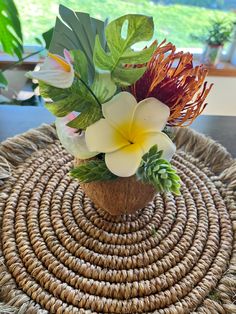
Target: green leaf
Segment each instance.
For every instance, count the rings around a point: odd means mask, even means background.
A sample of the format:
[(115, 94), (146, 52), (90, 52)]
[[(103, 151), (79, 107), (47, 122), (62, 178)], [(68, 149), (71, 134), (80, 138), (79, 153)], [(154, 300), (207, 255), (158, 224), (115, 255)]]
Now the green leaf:
[(147, 154), (148, 156), (152, 156), (156, 154), (158, 152), (158, 148), (157, 145), (153, 145), (155, 146), (152, 146)]
[(52, 28), (42, 34), (42, 36), (44, 40), (46, 49), (48, 50), (52, 39), (54, 28)]
[(143, 75), (146, 69), (144, 66), (140, 68), (127, 68), (117, 67), (113, 72), (113, 78), (118, 85), (122, 86), (126, 86), (131, 85), (139, 78)]
[(80, 165), (76, 167), (70, 171), (70, 175), (74, 178), (78, 179), (80, 182), (87, 183), (96, 181), (100, 181), (113, 180), (117, 178), (114, 174), (110, 172), (106, 165), (104, 160), (100, 160), (99, 159), (95, 160), (90, 160), (80, 164)]
[(45, 47), (48, 51), (50, 45), (53, 33), (54, 28), (52, 28), (47, 31), (43, 33), (42, 34), (40, 37), (35, 37), (35, 41), (41, 46)]
[(115, 93), (117, 88), (116, 85), (111, 78), (111, 75), (109, 71), (105, 71), (101, 73), (95, 73), (94, 81), (91, 87), (91, 88), (101, 103), (103, 103), (112, 97)]
[(59, 54), (59, 55), (63, 56), (63, 51), (65, 48), (69, 50), (81, 50), (84, 54), (88, 61), (89, 77), (89, 81), (92, 82), (95, 73), (93, 61), (93, 53), (96, 34), (99, 38), (102, 46), (104, 49), (106, 44), (104, 32), (105, 23), (104, 22), (94, 18), (91, 18), (89, 14), (79, 12), (75, 12), (69, 9), (62, 5), (60, 5), (59, 9), (59, 13), (60, 17), (57, 18), (56, 23), (53, 34), (52, 40), (49, 48), (50, 52)]
[(97, 103), (91, 104), (88, 103), (85, 110), (84, 110), (74, 119), (67, 124), (70, 127), (84, 130), (89, 126), (97, 121), (102, 118), (102, 112), (101, 108)]
[(92, 95), (80, 81), (76, 80), (73, 85), (69, 88), (65, 89), (55, 88), (57, 87), (50, 86), (40, 81), (39, 83), (40, 91), (41, 95), (45, 98), (50, 98), (54, 102), (45, 104), (46, 108), (54, 115), (58, 117), (62, 117), (73, 111), (80, 112), (87, 110), (87, 106), (97, 106), (97, 103)]
[[(145, 64), (149, 61), (156, 47), (155, 43), (148, 48), (141, 51), (134, 51), (131, 47), (135, 44), (142, 41), (147, 41), (151, 39), (153, 35), (154, 27), (152, 18), (142, 15), (129, 14), (121, 17), (108, 24), (105, 31), (109, 52), (105, 51), (101, 44), (100, 39), (96, 37), (93, 60), (97, 71), (103, 70), (107, 70), (111, 71), (112, 80), (123, 87), (133, 83), (142, 76), (146, 68)], [(123, 35), (125, 26), (127, 26), (127, 31), (124, 37)], [(127, 67), (126, 64), (134, 66), (133, 68)], [(139, 67), (135, 69), (134, 65), (139, 65)]]
[(73, 66), (76, 72), (79, 73), (79, 74), (84, 81), (88, 84), (88, 64), (87, 59), (84, 53), (80, 50), (71, 50), (70, 53), (73, 60)]
[(43, 40), (39, 37), (35, 37), (34, 39), (38, 45), (39, 44), (41, 46), (43, 46), (44, 45)]
[(63, 117), (70, 113), (74, 111), (80, 113), (77, 117), (68, 123), (68, 126), (75, 128), (82, 129), (86, 129), (90, 125), (102, 118), (102, 113), (101, 106), (97, 102), (93, 96), (84, 85), (80, 80), (76, 80), (70, 88), (64, 89), (57, 88), (46, 84), (40, 81), (39, 84), (41, 95), (45, 98), (49, 98), (54, 102), (49, 102), (45, 104), (45, 107), (54, 115), (58, 117)]
[(8, 81), (7, 80), (1, 71), (0, 72), (0, 89), (3, 88), (1, 89), (6, 89), (7, 85), (8, 85)]
[(142, 158), (141, 164), (136, 174), (137, 178), (145, 183), (151, 184), (156, 188), (158, 192), (171, 192), (177, 195), (181, 194), (179, 190), (180, 188), (180, 179), (175, 170), (169, 162), (161, 158), (163, 151), (158, 151), (157, 145), (152, 146), (149, 151), (149, 152), (145, 154)]
[(0, 42), (5, 52), (12, 55), (17, 55), (18, 59), (22, 58), (23, 46), (23, 41), (19, 16), (18, 12), (13, 0), (1, 0), (0, 3)]

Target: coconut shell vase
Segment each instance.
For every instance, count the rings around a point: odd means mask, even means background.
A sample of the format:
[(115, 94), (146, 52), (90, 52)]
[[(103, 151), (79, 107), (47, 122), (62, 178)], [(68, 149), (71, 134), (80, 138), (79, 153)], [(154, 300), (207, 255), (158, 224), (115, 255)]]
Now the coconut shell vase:
[[(56, 128), (59, 140), (64, 147), (76, 160), (69, 174), (79, 182), (86, 195), (94, 202), (96, 208), (101, 208), (113, 215), (130, 214), (145, 207), (154, 197), (156, 193), (170, 193), (179, 194), (180, 179), (171, 164), (171, 159), (176, 149), (170, 135), (172, 128), (189, 125), (205, 108), (205, 100), (211, 88), (204, 81), (208, 71), (201, 66), (193, 67), (192, 57), (191, 53), (176, 52), (176, 48), (173, 44), (164, 42), (158, 44), (156, 40), (139, 51), (132, 49), (135, 44), (151, 40), (154, 33), (153, 18), (142, 15), (128, 14), (106, 24), (81, 13), (81, 23), (84, 23), (80, 30), (72, 28), (66, 32), (68, 39), (57, 35), (61, 32), (55, 30), (47, 58), (38, 71), (29, 72), (27, 76), (38, 80), (41, 94), (52, 101), (45, 106), (56, 116)], [(125, 36), (121, 31), (128, 25)], [(173, 71), (173, 63), (177, 67)]]
[[(148, 203), (152, 201), (156, 193), (155, 188), (150, 184), (146, 184), (138, 180), (135, 176), (133, 176), (126, 178), (117, 178), (111, 181), (94, 182), (86, 183), (81, 183), (81, 186), (85, 193), (93, 202), (95, 206), (101, 208), (112, 215), (131, 214), (135, 213), (136, 211), (145, 207)], [(75, 166), (80, 165), (82, 161), (76, 158), (75, 162)]]

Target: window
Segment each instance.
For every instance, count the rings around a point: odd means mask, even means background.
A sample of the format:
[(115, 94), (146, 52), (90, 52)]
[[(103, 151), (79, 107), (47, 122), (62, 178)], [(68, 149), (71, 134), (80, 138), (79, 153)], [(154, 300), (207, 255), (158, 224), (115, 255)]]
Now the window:
[(25, 43), (35, 44), (35, 38), (54, 25), (59, 3), (63, 4), (75, 10), (87, 12), (91, 15), (98, 18), (103, 19), (107, 18), (112, 19), (127, 13), (138, 13), (153, 16), (156, 26), (155, 37), (160, 41), (165, 38), (169, 41), (173, 42), (178, 48), (201, 48), (203, 44), (191, 36), (194, 35), (199, 35), (204, 33), (208, 27), (212, 18), (218, 17), (233, 18), (236, 16), (231, 10), (236, 9), (236, 0), (227, 1), (217, 0), (164, 0), (160, 1), (156, 0), (151, 1), (147, 0), (74, 0), (15, 0), (16, 4), (19, 10), (23, 25), (23, 30)]

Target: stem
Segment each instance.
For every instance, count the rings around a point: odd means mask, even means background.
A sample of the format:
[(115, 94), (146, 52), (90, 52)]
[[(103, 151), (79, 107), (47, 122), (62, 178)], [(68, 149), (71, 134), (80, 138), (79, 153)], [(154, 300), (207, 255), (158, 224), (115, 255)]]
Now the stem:
[(75, 72), (75, 76), (77, 77), (80, 82), (81, 80), (81, 82), (87, 89), (92, 95), (98, 104), (101, 106), (101, 104), (97, 97), (91, 89), (86, 83), (80, 76), (79, 74)]
[(23, 58), (22, 58), (8, 66), (7, 66), (0, 71), (0, 73), (6, 72), (5, 71), (15, 67), (16, 65), (20, 64), (25, 60), (45, 50), (47, 48), (42, 48), (42, 49), (32, 53), (28, 55)]

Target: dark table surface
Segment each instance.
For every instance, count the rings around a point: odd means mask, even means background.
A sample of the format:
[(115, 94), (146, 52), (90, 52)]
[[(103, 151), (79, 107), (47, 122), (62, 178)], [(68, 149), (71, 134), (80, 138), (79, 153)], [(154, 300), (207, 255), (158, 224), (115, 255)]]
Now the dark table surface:
[[(24, 107), (9, 105), (0, 105), (0, 142), (8, 138), (26, 131), (31, 128), (35, 128), (43, 123), (51, 123), (54, 121), (54, 117), (43, 107)], [(190, 126), (195, 130), (209, 136), (226, 147), (227, 150), (236, 158), (236, 117), (228, 116), (217, 116), (203, 115), (194, 120), (196, 121)]]

